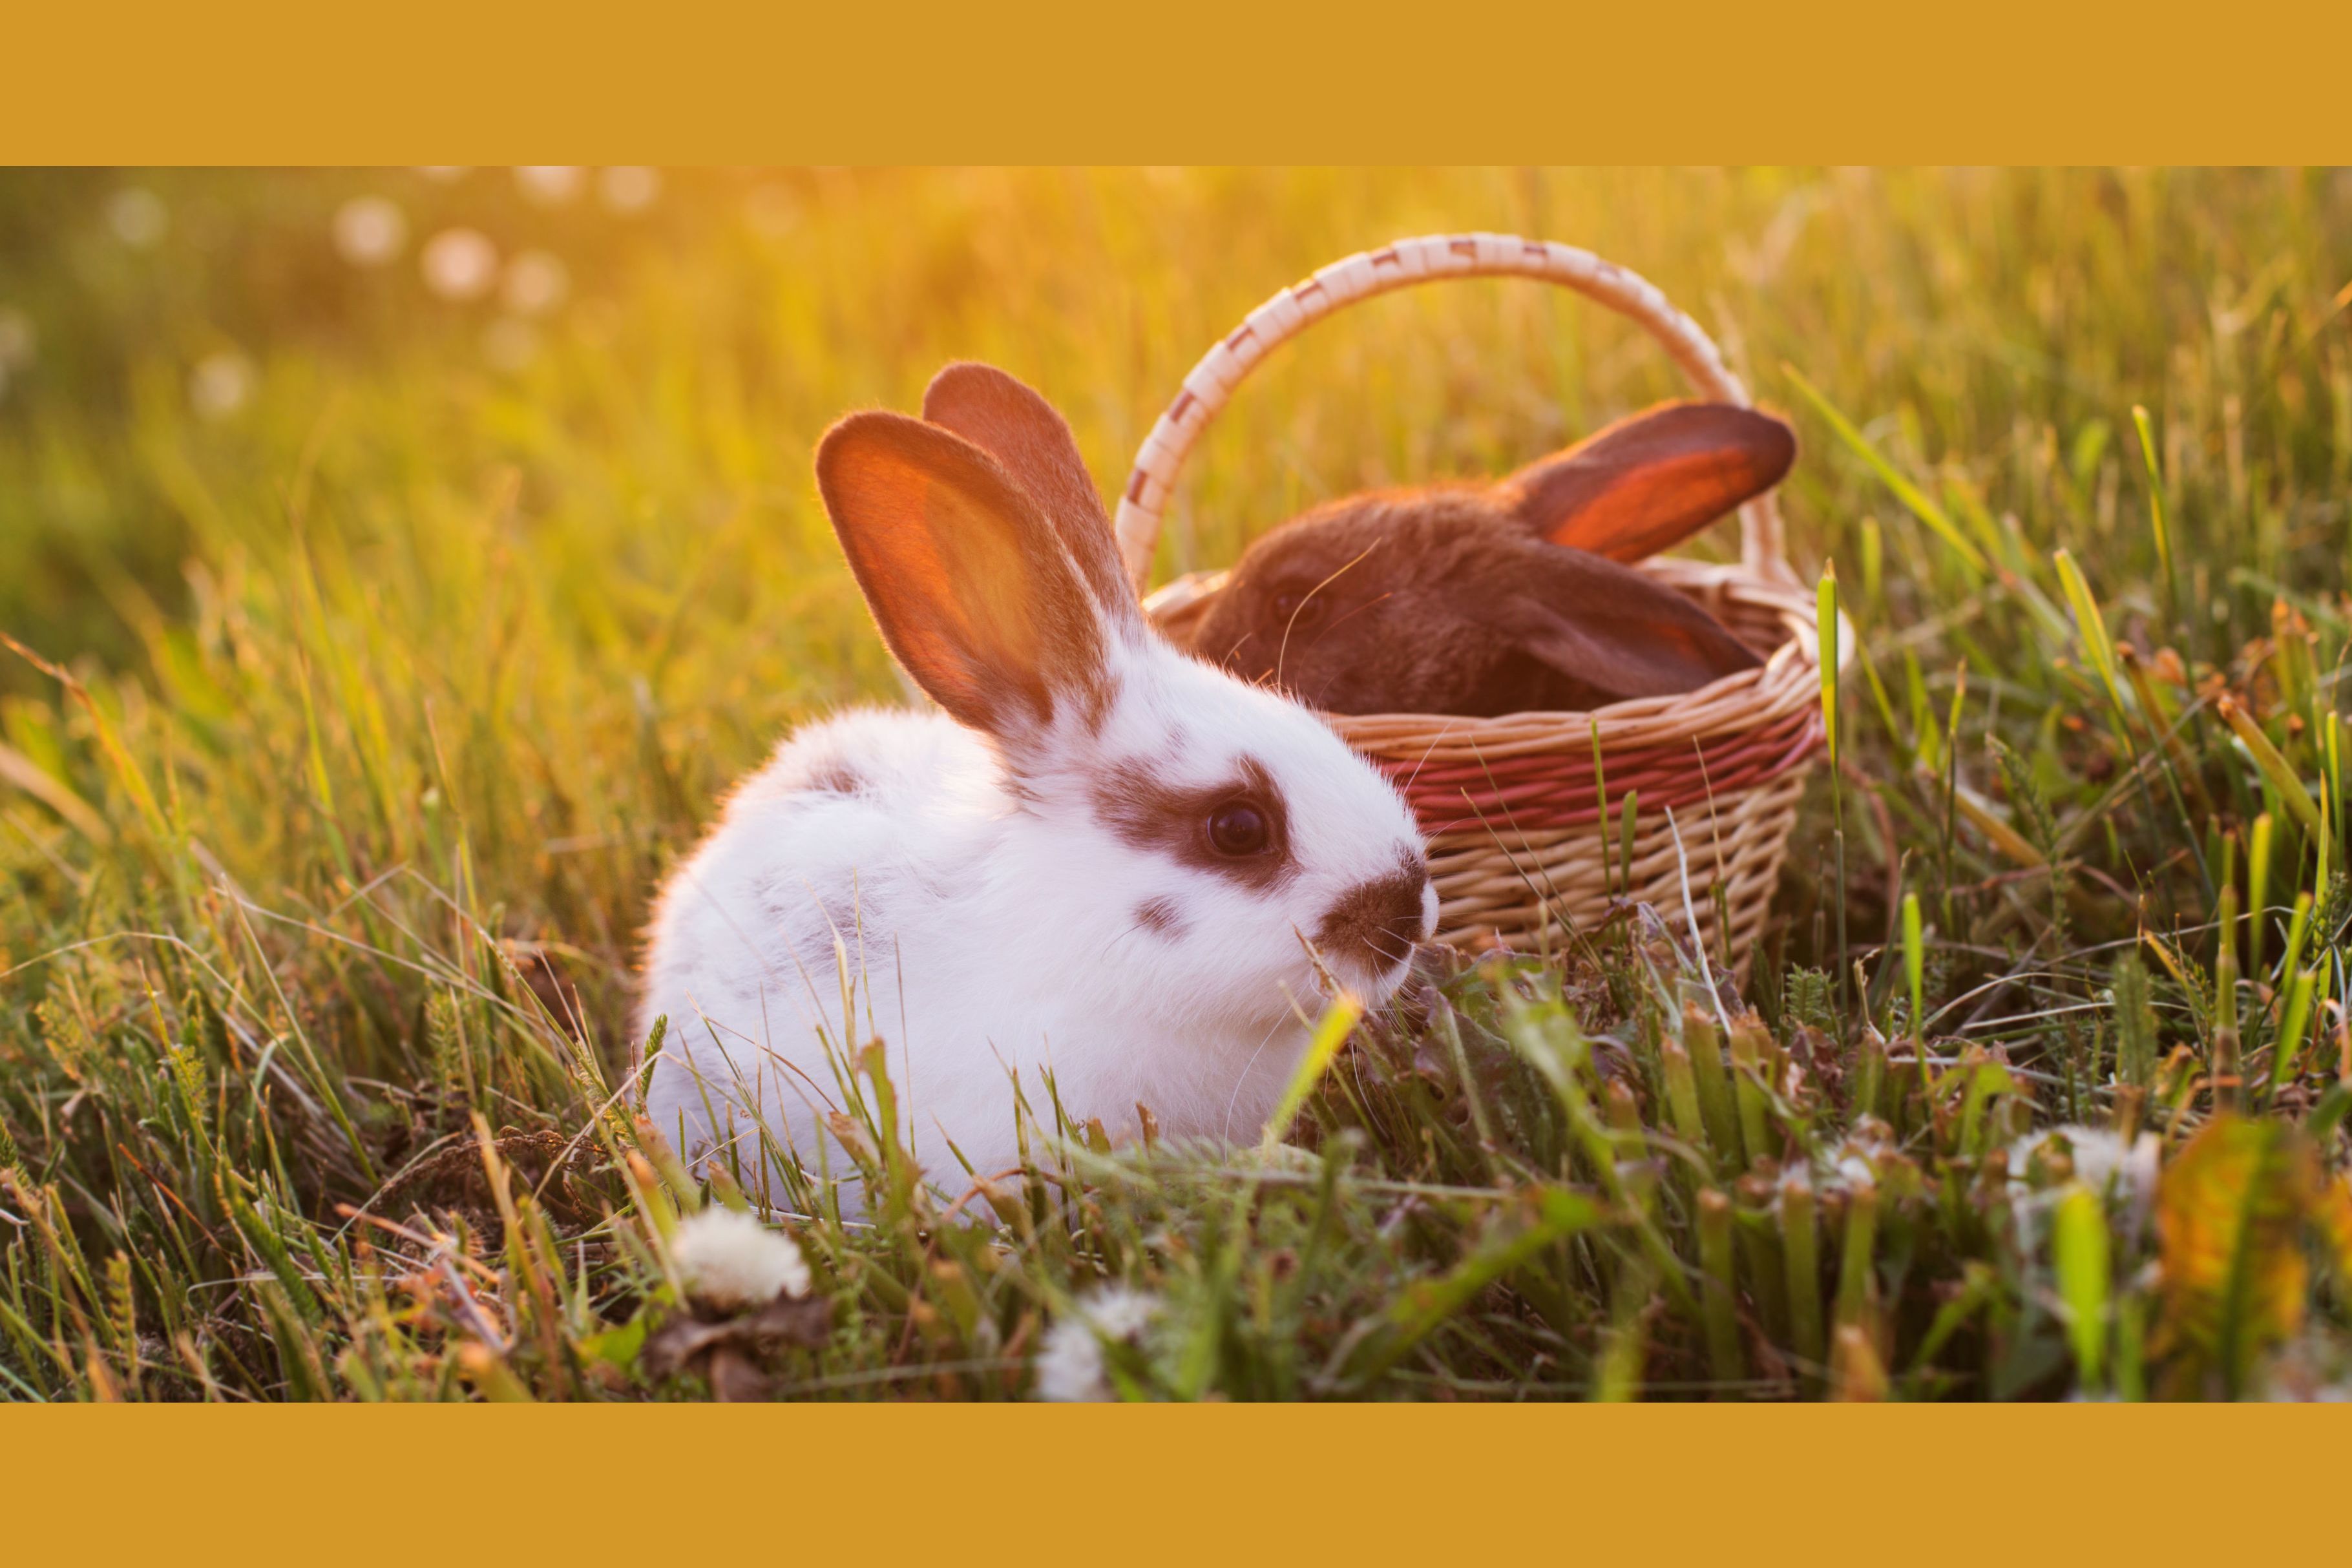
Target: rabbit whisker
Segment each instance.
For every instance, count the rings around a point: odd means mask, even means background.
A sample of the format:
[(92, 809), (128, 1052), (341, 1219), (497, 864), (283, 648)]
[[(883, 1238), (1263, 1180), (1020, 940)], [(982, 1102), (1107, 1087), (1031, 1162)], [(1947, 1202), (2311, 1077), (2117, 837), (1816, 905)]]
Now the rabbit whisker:
[(1286, 623), (1282, 643), (1278, 649), (1275, 668), (1275, 684), (1279, 686), (1291, 632), (1298, 616), (1317, 594), (1364, 559), (1384, 540), (1375, 539), (1373, 543), (1351, 559), (1334, 570), (1303, 596)]
[(1108, 936), (1097, 950), (1097, 961), (1106, 960), (1112, 956), (1115, 950), (1130, 939), (1142, 934), (1145, 928), (1141, 921), (1132, 920)]
[(1274, 1035), (1281, 1030), (1286, 1019), (1277, 1019), (1262, 1038), (1240, 1073), (1236, 1075), (1234, 1087), (1221, 1122), (1221, 1136), (1229, 1138), (1231, 1134), (1231, 1118), (1243, 1088), (1247, 1082), (1250, 1071), (1262, 1055)]
[(1438, 742), (1433, 738), (1425, 749), (1420, 758), (1416, 759), (1412, 771), (1402, 782), (1400, 788), (1408, 788), (1417, 780), (1418, 775), (1432, 756)]
[(1314, 642), (1307, 645), (1312, 648), (1349, 618), (1376, 607), (1393, 597), (1392, 593), (1385, 592), (1344, 612), (1319, 630), (1316, 634)]

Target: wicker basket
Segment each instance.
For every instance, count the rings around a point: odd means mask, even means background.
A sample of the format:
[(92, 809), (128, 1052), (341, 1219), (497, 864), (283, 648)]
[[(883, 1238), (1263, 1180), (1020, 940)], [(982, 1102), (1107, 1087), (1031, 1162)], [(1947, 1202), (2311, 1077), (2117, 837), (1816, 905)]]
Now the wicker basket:
[[(1712, 954), (1722, 951), (1717, 899), (1729, 911), (1728, 951), (1740, 970), (1762, 926), (1822, 731), (1815, 605), (1786, 562), (1780, 520), (1769, 495), (1741, 508), (1742, 564), (1724, 567), (1658, 557), (1639, 568), (1695, 599), (1766, 657), (1764, 664), (1683, 695), (1618, 702), (1587, 713), (1523, 713), (1486, 718), (1421, 714), (1327, 716), (1334, 728), (1403, 788), (1427, 836), (1444, 941), (1474, 950), (1497, 941), (1526, 949), (1605, 917), (1613, 894), (1653, 904), (1682, 930), (1695, 921)], [(1644, 279), (1579, 248), (1504, 235), (1478, 234), (1419, 237), (1350, 256), (1273, 296), (1198, 362), (1140, 448), (1115, 519), (1122, 553), (1139, 589), (1145, 585), (1176, 475), (1207, 423), (1271, 350), (1343, 305), (1429, 279), (1514, 275), (1560, 284), (1631, 317), (1655, 338), (1703, 396), (1745, 406), (1751, 401), (1709, 337)], [(1193, 573), (1148, 596), (1145, 608), (1163, 628), (1181, 634), (1220, 589), (1223, 574)], [(1630, 868), (1618, 852), (1622, 801), (1638, 791)]]

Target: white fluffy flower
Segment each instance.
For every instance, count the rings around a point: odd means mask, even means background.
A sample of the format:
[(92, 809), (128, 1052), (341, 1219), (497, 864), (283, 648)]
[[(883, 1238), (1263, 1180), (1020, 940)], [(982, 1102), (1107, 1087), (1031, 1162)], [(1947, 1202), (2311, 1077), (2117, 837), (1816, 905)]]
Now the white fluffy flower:
[(2127, 1235), (2137, 1235), (2150, 1213), (2158, 1184), (2161, 1141), (2155, 1133), (2142, 1133), (2127, 1149), (2117, 1134), (2103, 1129), (2070, 1124), (2032, 1134), (2011, 1144), (2008, 1152), (2010, 1205), (2021, 1247), (2030, 1251), (2038, 1247), (2046, 1216), (2062, 1201), (2068, 1187), (2052, 1186), (2035, 1192), (2027, 1180), (2032, 1154), (2053, 1136), (2063, 1136), (2070, 1147), (2076, 1181), (2104, 1197), (2112, 1196)]
[(1046, 1334), (1035, 1365), (1035, 1388), (1038, 1398), (1060, 1402), (1104, 1401), (1113, 1396), (1104, 1365), (1104, 1342), (1138, 1343), (1162, 1311), (1158, 1296), (1113, 1284), (1078, 1301), (1074, 1311), (1055, 1322)]
[(784, 1293), (798, 1297), (806, 1293), (812, 1281), (804, 1256), (793, 1239), (766, 1227), (750, 1214), (714, 1205), (681, 1221), (672, 1239), (671, 1251), (688, 1293), (722, 1308), (762, 1306)]
[(1108, 1339), (1133, 1343), (1139, 1339), (1160, 1312), (1161, 1304), (1158, 1296), (1115, 1284), (1095, 1292), (1082, 1303), (1081, 1312), (1098, 1334)]
[(2013, 1143), (2008, 1154), (2011, 1183), (2022, 1186), (2032, 1154), (2053, 1136), (2062, 1136), (2069, 1147), (2076, 1177), (2095, 1192), (2105, 1194), (2112, 1179), (2116, 1197), (2139, 1207), (2152, 1201), (2158, 1183), (2161, 1141), (2154, 1132), (2142, 1132), (2128, 1148), (2117, 1134), (2106, 1129), (2070, 1124), (2032, 1134)]
[(1035, 1363), (1035, 1394), (1039, 1399), (1059, 1402), (1087, 1402), (1109, 1399), (1110, 1392), (1104, 1372), (1101, 1346), (1090, 1326), (1075, 1313), (1055, 1322), (1048, 1331)]

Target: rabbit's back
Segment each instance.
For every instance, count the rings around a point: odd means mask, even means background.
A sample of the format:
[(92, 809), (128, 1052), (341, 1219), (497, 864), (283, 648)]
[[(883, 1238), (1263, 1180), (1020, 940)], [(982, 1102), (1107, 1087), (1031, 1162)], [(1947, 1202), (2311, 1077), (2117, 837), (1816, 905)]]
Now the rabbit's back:
[(652, 924), (637, 1033), (644, 1040), (656, 1017), (667, 1017), (667, 1045), (646, 1091), (657, 1124), (681, 1103), (699, 1101), (696, 1073), (716, 1086), (732, 1076), (752, 1078), (796, 1068), (830, 1085), (818, 1030), (839, 1047), (844, 959), (860, 1014), (895, 988), (896, 958), (884, 934), (898, 934), (947, 888), (971, 884), (989, 852), (1008, 802), (995, 759), (978, 737), (938, 715), (859, 710), (797, 732), (729, 798), (719, 823), (667, 879)]

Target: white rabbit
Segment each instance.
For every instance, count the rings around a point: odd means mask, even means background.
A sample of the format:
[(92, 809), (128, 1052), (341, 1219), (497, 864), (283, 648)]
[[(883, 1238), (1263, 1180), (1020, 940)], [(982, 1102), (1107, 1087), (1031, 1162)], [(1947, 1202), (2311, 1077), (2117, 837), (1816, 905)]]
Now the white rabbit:
[(1397, 790), (1304, 707), (1177, 652), (1148, 627), (1122, 572), (1108, 522), (1066, 425), (1038, 394), (992, 367), (960, 363), (934, 379), (920, 420), (874, 411), (843, 419), (820, 444), (816, 476), (839, 538), (887, 645), (943, 712), (858, 710), (803, 728), (731, 796), (719, 822), (664, 887), (653, 925), (637, 1037), (666, 1015), (667, 1039), (646, 1086), (647, 1114), (692, 1159), (730, 1139), (747, 1172), (758, 1166), (760, 1126), (814, 1170), (827, 1113), (844, 1105), (838, 1067), (866, 1040), (884, 1039), (904, 1135), (932, 1178), (961, 1185), (956, 1156), (988, 1176), (1018, 1163), (1013, 1077), (1050, 1127), (1039, 1071), (1050, 1070), (1066, 1112), (1129, 1131), (1142, 1103), (1168, 1134), (1254, 1139), (1301, 1057), (1318, 986), (1312, 951), (1358, 996), (1375, 1005), (1392, 992), (1437, 913), (1416, 824)]

